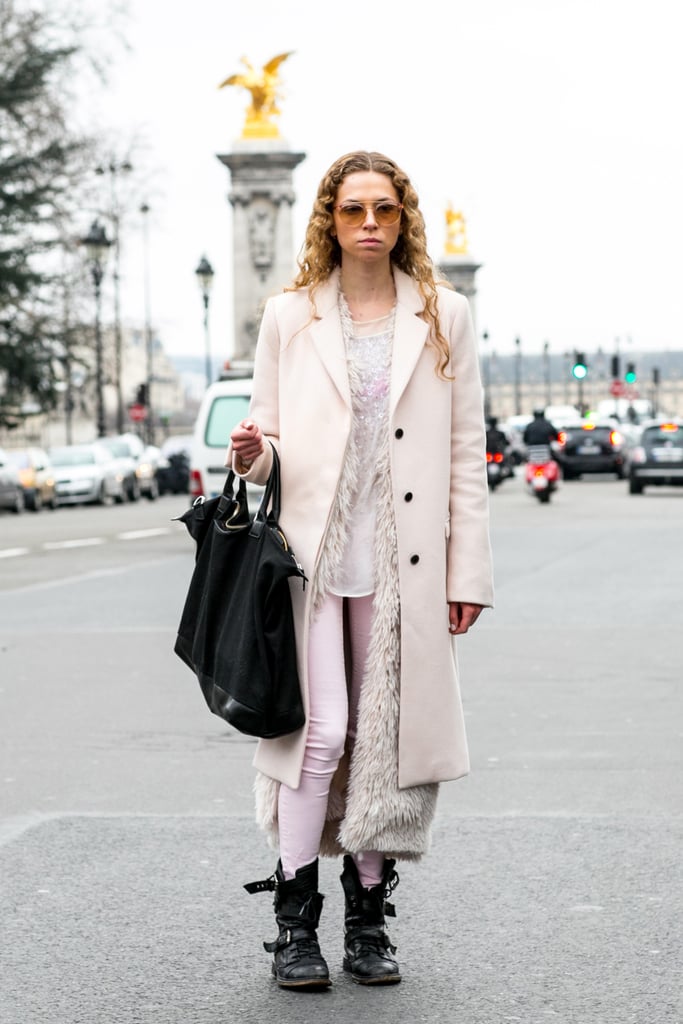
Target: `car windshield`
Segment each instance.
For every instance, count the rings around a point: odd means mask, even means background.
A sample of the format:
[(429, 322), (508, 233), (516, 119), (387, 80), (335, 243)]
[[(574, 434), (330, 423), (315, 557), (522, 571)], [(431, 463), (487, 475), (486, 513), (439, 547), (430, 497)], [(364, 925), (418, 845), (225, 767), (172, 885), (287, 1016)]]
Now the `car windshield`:
[(245, 395), (224, 395), (216, 397), (212, 404), (205, 431), (205, 444), (209, 447), (227, 447), (231, 431), (241, 419), (248, 415), (250, 398)]
[(675, 424), (665, 424), (657, 427), (649, 427), (644, 430), (642, 438), (644, 444), (652, 446), (665, 445), (671, 447), (683, 447), (683, 429)]
[(100, 442), (106, 446), (109, 451), (117, 457), (130, 457), (130, 450), (128, 446), (125, 442), (104, 439)]
[(15, 466), (20, 469), (30, 468), (30, 461), (27, 452), (13, 452), (11, 451), (7, 453), (9, 461)]
[(52, 449), (51, 456), (52, 465), (59, 466), (87, 465), (94, 464), (96, 461), (94, 452), (90, 449), (82, 448)]

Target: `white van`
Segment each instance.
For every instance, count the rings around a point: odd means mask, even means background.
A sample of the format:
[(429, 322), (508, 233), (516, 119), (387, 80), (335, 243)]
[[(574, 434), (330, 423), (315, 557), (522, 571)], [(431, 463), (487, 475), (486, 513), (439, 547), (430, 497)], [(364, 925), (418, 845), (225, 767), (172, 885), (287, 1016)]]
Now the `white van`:
[[(241, 420), (247, 416), (251, 397), (252, 377), (216, 381), (208, 387), (202, 400), (194, 428), (190, 468), (190, 497), (192, 501), (200, 495), (210, 498), (222, 492), (228, 469), (225, 465), (226, 451), (232, 429)], [(251, 499), (260, 494), (263, 488), (248, 485)]]

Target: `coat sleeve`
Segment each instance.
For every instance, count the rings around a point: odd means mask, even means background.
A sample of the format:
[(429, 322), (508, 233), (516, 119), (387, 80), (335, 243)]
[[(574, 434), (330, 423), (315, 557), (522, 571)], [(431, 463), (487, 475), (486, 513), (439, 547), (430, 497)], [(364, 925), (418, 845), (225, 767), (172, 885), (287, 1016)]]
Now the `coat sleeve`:
[[(270, 441), (279, 451), (279, 363), (280, 341), (274, 299), (269, 299), (266, 304), (260, 327), (255, 354), (254, 372), (249, 417), (261, 428), (265, 442)], [(272, 463), (272, 449), (270, 444), (266, 443), (264, 453), (256, 458), (246, 473), (239, 473), (235, 456), (229, 444), (225, 465), (231, 465), (236, 474), (254, 484), (265, 484), (270, 474)]]
[(451, 457), (447, 573), (447, 600), (480, 604), (486, 606), (493, 606), (493, 584), (492, 559), (489, 532), (489, 496), (486, 469), (486, 445), (483, 397), (476, 340), (469, 304), (463, 296), (451, 293), (449, 305), (453, 310), (448, 332), (451, 349), (452, 396), (451, 405)]

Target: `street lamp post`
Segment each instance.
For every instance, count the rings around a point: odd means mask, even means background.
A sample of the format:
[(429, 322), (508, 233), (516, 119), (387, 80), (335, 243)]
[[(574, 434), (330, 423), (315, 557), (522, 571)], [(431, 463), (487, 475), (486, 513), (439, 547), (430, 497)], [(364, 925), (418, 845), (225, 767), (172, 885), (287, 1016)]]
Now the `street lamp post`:
[(95, 341), (96, 379), (97, 437), (106, 437), (106, 423), (104, 403), (103, 356), (101, 322), (101, 284), (108, 252), (111, 244), (102, 225), (96, 219), (91, 225), (88, 235), (81, 239), (81, 244), (86, 246), (86, 256), (89, 264), (95, 292)]
[(118, 175), (121, 173), (128, 174), (134, 169), (128, 159), (120, 162), (111, 159), (107, 165), (100, 165), (95, 168), (95, 173), (99, 175), (109, 174), (110, 186), (110, 210), (109, 214), (113, 231), (113, 252), (114, 259), (112, 276), (114, 287), (114, 335), (115, 383), (117, 400), (116, 408), (117, 433), (124, 433), (124, 407), (122, 385), (122, 339), (120, 297), (120, 244), (121, 210), (117, 187)]
[(490, 418), (492, 405), (491, 398), (491, 377), (490, 354), (488, 345), (489, 339), (489, 335), (487, 331), (483, 331), (482, 338), (484, 345), (484, 414), (487, 419)]
[(549, 350), (549, 342), (545, 340), (543, 347), (543, 362), (544, 372), (545, 394), (545, 403), (547, 407), (552, 404), (551, 387), (550, 359)]
[(521, 339), (516, 336), (515, 341), (516, 354), (515, 359), (515, 375), (514, 379), (515, 387), (515, 410), (517, 415), (521, 415), (522, 411), (522, 399), (521, 395), (522, 381), (522, 366), (521, 343)]
[(152, 390), (153, 372), (153, 339), (151, 319), (150, 282), (149, 249), (148, 216), (150, 208), (146, 202), (140, 206), (140, 212), (143, 216), (144, 281), (145, 329), (146, 372), (147, 387), (146, 392), (147, 413), (146, 420), (146, 438), (149, 445), (154, 445), (154, 429), (153, 414), (154, 406)]
[(214, 271), (207, 258), (203, 254), (195, 272), (202, 296), (204, 311), (205, 361), (206, 382), (208, 388), (212, 382), (213, 375), (211, 365), (209, 323), (209, 301), (211, 288), (213, 283)]

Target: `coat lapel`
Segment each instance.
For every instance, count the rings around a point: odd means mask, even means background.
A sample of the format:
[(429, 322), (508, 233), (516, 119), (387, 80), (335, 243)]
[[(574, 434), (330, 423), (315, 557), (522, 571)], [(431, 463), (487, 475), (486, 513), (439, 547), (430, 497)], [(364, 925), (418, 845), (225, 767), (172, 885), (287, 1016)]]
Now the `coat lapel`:
[(408, 275), (394, 268), (394, 274), (397, 296), (397, 304), (391, 375), (390, 406), (389, 413), (392, 418), (400, 398), (408, 383), (426, 343), (428, 334), (428, 326), (418, 315), (424, 307), (424, 302), (418, 288)]
[[(405, 389), (427, 340), (428, 326), (418, 315), (424, 307), (424, 302), (417, 286), (408, 275), (394, 268), (394, 274), (397, 296), (397, 304), (391, 376), (390, 405), (390, 417), (393, 413)], [(345, 403), (350, 409), (351, 399), (344, 341), (337, 303), (339, 272), (335, 271), (324, 285), (320, 287), (315, 297), (317, 315), (310, 329), (313, 342), (317, 353)]]
[(338, 272), (334, 272), (324, 285), (320, 287), (315, 296), (315, 303), (317, 315), (310, 329), (312, 340), (318, 356), (329, 374), (346, 405), (351, 408), (351, 399), (344, 341), (337, 303), (338, 283)]

